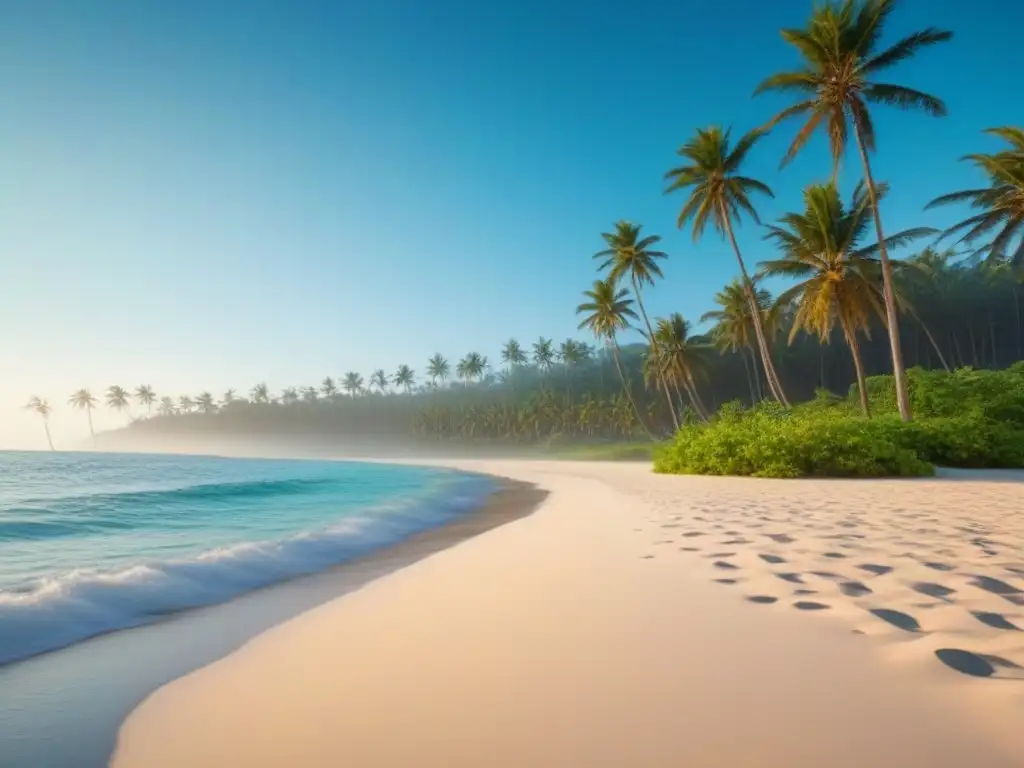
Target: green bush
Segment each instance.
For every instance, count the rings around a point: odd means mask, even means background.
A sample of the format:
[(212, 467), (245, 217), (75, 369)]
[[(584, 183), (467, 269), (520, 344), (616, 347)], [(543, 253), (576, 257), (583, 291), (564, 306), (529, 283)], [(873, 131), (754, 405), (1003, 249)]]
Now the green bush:
[(913, 369), (907, 375), (915, 421), (903, 423), (897, 415), (892, 377), (872, 377), (866, 381), (874, 418), (866, 419), (860, 414), (856, 389), (844, 401), (821, 391), (814, 400), (787, 411), (775, 404), (762, 404), (746, 411), (737, 403), (726, 403), (710, 423), (683, 427), (673, 441), (655, 453), (655, 471), (670, 473), (780, 477), (849, 477), (924, 476), (934, 474), (933, 465), (975, 468), (1024, 468), (1024, 363), (1003, 371), (959, 370), (951, 374)]

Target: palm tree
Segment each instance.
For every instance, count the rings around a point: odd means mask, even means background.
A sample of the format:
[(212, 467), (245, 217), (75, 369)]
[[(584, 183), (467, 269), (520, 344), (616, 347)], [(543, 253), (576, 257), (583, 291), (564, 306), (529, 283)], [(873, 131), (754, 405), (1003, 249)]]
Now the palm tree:
[(428, 359), (427, 373), (431, 380), (432, 386), (437, 387), (438, 379), (443, 384), (449, 378), (450, 372), (450, 366), (448, 361), (439, 352)]
[(147, 385), (142, 385), (136, 388), (134, 395), (137, 402), (146, 408), (147, 412), (147, 417), (151, 415), (151, 408), (157, 399), (153, 389)]
[(778, 114), (768, 123), (771, 127), (792, 116), (810, 115), (783, 158), (783, 165), (795, 157), (819, 127), (827, 133), (831, 148), (834, 178), (846, 148), (851, 125), (867, 185), (867, 193), (874, 219), (883, 284), (883, 292), (899, 411), (903, 420), (910, 420), (911, 414), (899, 333), (898, 309), (891, 266), (878, 203), (877, 189), (868, 155), (875, 151), (875, 132), (868, 106), (882, 104), (906, 110), (916, 109), (937, 117), (947, 114), (943, 102), (931, 95), (902, 86), (874, 81), (874, 77), (929, 46), (950, 40), (952, 32), (929, 28), (910, 34), (883, 51), (878, 50), (885, 22), (896, 7), (897, 0), (843, 0), (830, 2), (815, 8), (806, 29), (784, 29), (782, 38), (796, 48), (803, 60), (803, 67), (795, 71), (776, 74), (763, 81), (754, 92), (780, 91), (799, 92), (801, 100)]
[(667, 318), (657, 319), (657, 327), (653, 335), (660, 350), (652, 356), (654, 364), (660, 367), (659, 373), (666, 390), (669, 383), (686, 392), (698, 417), (706, 422), (710, 416), (700, 397), (696, 380), (696, 374), (705, 372), (708, 364), (710, 348), (705, 344), (695, 342), (690, 333), (690, 325), (680, 313), (673, 313)]
[(479, 353), (475, 352), (471, 352), (458, 362), (456, 369), (457, 376), (464, 380), (464, 386), (468, 388), (469, 383), (474, 379), (482, 377), (484, 371), (487, 365), (486, 358)]
[(757, 304), (754, 288), (734, 234), (733, 221), (739, 222), (741, 213), (745, 212), (759, 225), (760, 221), (749, 197), (755, 192), (773, 196), (771, 190), (762, 182), (739, 174), (745, 158), (764, 132), (757, 129), (743, 136), (734, 147), (730, 147), (730, 132), (717, 127), (698, 130), (695, 136), (678, 150), (679, 154), (687, 163), (667, 172), (665, 177), (670, 180), (667, 192), (689, 188), (689, 197), (681, 209), (677, 223), (680, 228), (692, 220), (693, 237), (695, 242), (701, 238), (709, 220), (718, 232), (728, 237), (740, 268), (742, 283), (754, 322), (755, 336), (770, 392), (779, 402), (788, 407), (789, 403), (773, 364)]
[(553, 340), (541, 337), (532, 345), (534, 363), (545, 377), (555, 361), (555, 352), (553, 346)]
[(382, 394), (387, 394), (389, 384), (389, 380), (387, 375), (383, 369), (377, 369), (371, 374), (370, 381), (370, 387), (377, 387)]
[(577, 341), (572, 339), (567, 339), (559, 345), (557, 356), (563, 364), (565, 369), (567, 399), (571, 405), (572, 400), (571, 381), (574, 369), (587, 359), (587, 353), (584, 349), (584, 345)]
[(208, 391), (204, 391), (197, 396), (195, 400), (195, 405), (199, 411), (205, 414), (211, 414), (216, 412), (217, 408), (215, 400), (212, 394)]
[(318, 399), (319, 393), (316, 387), (309, 386), (302, 389), (302, 399), (308, 403), (315, 403)]
[(1024, 276), (1024, 129), (1012, 127), (988, 128), (985, 133), (1001, 138), (1010, 144), (1010, 149), (993, 154), (971, 154), (962, 159), (970, 161), (988, 176), (990, 186), (947, 194), (933, 200), (925, 207), (929, 208), (953, 203), (970, 202), (971, 208), (982, 211), (947, 229), (942, 238), (967, 230), (957, 242), (969, 245), (997, 230), (997, 234), (986, 244), (974, 250), (972, 256), (976, 257), (987, 252), (992, 260), (1008, 259), (1019, 276)]
[(222, 397), (222, 407), (226, 407), (231, 405), (237, 400), (236, 393), (235, 389), (230, 388), (225, 391)]
[(348, 372), (343, 376), (342, 387), (351, 397), (355, 397), (364, 389), (364, 381), (362, 376), (356, 372)]
[(515, 338), (510, 338), (504, 345), (501, 352), (501, 357), (502, 361), (508, 368), (508, 375), (506, 380), (514, 394), (515, 371), (521, 366), (527, 364), (528, 359), (519, 342)]
[(130, 395), (125, 389), (117, 385), (113, 385), (108, 388), (106, 395), (106, 402), (109, 407), (115, 410), (119, 413), (128, 409), (129, 417), (131, 416), (129, 408), (130, 402)]
[[(647, 333), (647, 338), (656, 359), (659, 353), (658, 343), (643, 304), (641, 288), (645, 284), (654, 285), (655, 278), (664, 278), (657, 260), (667, 258), (667, 254), (651, 249), (662, 240), (655, 234), (641, 239), (641, 225), (635, 225), (627, 221), (618, 221), (613, 233), (601, 233), (608, 247), (593, 257), (602, 260), (601, 270), (609, 269), (608, 276), (615, 283), (628, 275)], [(662, 378), (662, 386), (673, 422), (678, 430), (680, 424), (664, 374), (664, 368), (656, 362), (655, 369)]]
[(326, 398), (331, 399), (337, 394), (337, 387), (332, 377), (328, 376), (324, 378), (321, 384), (321, 392)]
[[(811, 185), (805, 190), (805, 212), (789, 213), (780, 219), (781, 226), (770, 226), (766, 237), (780, 246), (785, 258), (760, 263), (764, 275), (803, 279), (778, 297), (778, 303), (784, 305), (796, 302), (796, 313), (790, 335), (790, 344), (800, 329), (817, 334), (821, 343), (827, 343), (837, 322), (850, 349), (854, 364), (862, 410), (866, 416), (870, 416), (863, 363), (857, 336), (860, 331), (870, 339), (870, 321), (874, 314), (885, 323), (884, 297), (880, 291), (879, 261), (874, 256), (880, 249), (877, 243), (862, 248), (860, 244), (868, 227), (871, 205), (863, 184), (857, 184), (850, 207), (844, 207), (835, 183)], [(896, 247), (936, 231), (918, 227), (887, 237), (883, 247)], [(877, 190), (878, 199), (885, 195), (884, 185)]]
[(171, 416), (177, 414), (177, 408), (172, 398), (168, 396), (164, 396), (160, 400), (158, 411), (162, 416)]
[(299, 402), (300, 398), (300, 395), (297, 388), (293, 387), (288, 387), (283, 389), (281, 395), (281, 404), (288, 406), (293, 405)]
[(178, 404), (178, 411), (181, 413), (186, 414), (190, 413), (195, 407), (195, 402), (189, 395), (183, 395), (179, 397)]
[(51, 451), (55, 450), (53, 444), (49, 427), (49, 418), (52, 411), (52, 408), (48, 401), (38, 396), (33, 396), (24, 408), (33, 411), (42, 417), (48, 445)]
[(265, 404), (269, 402), (269, 391), (266, 383), (261, 382), (253, 387), (250, 394), (250, 397), (253, 403), (260, 404)]
[(406, 394), (411, 394), (411, 388), (414, 383), (415, 375), (414, 371), (407, 365), (401, 364), (394, 375), (393, 380), (396, 386), (404, 387)]
[(619, 346), (617, 340), (617, 333), (631, 328), (630, 320), (639, 319), (631, 307), (633, 300), (628, 298), (628, 290), (617, 288), (615, 283), (610, 279), (595, 281), (591, 289), (584, 292), (585, 301), (576, 308), (576, 315), (583, 315), (579, 328), (588, 328), (596, 338), (606, 341), (612, 346), (615, 364), (626, 395), (640, 424), (644, 425), (644, 421), (636, 404), (629, 381), (623, 371)]
[[(715, 344), (720, 350), (736, 351), (741, 357), (750, 387), (752, 402), (757, 402), (761, 397), (761, 387), (758, 362), (759, 356), (755, 351), (757, 344), (754, 322), (746, 292), (740, 281), (734, 281), (716, 294), (714, 301), (723, 308), (706, 312), (700, 319), (701, 324), (712, 320), (715, 324), (710, 332)], [(756, 306), (767, 338), (774, 339), (777, 332), (778, 314), (773, 307), (770, 292), (757, 287), (757, 277), (753, 279)], [(745, 352), (751, 357), (748, 365)]]

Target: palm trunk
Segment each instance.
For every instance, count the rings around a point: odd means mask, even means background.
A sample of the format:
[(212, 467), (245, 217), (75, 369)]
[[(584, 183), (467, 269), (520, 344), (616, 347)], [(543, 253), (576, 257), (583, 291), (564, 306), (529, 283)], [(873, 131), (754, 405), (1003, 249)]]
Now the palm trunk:
[(44, 419), (44, 427), (48, 445), (50, 450), (55, 451), (54, 446), (52, 441), (51, 434), (49, 429), (48, 420)]
[(744, 349), (741, 347), (737, 350), (742, 361), (751, 397), (751, 405), (756, 404), (757, 398), (754, 386), (754, 382)]
[(1024, 352), (1022, 352), (1022, 342), (1024, 342), (1022, 338), (1022, 329), (1021, 314), (1020, 299), (1016, 283), (1012, 286), (1014, 303), (1016, 327), (1016, 351), (1017, 349), (1016, 360), (1024, 359)]
[(882, 269), (884, 302), (886, 310), (886, 322), (890, 343), (898, 407), (902, 420), (910, 421), (912, 417), (901, 345), (898, 314), (892, 269), (885, 240), (876, 191), (869, 162), (858, 122), (854, 120), (854, 133), (864, 169), (867, 188), (873, 214), (879, 248), (879, 257)]
[(630, 384), (624, 373), (621, 363), (619, 348), (616, 338), (612, 337), (613, 351), (615, 363), (618, 372), (623, 385), (624, 391), (636, 415), (640, 425), (648, 435), (653, 438), (642, 417), (633, 397)]
[(91, 416), (91, 408), (87, 408), (87, 417), (90, 433), (92, 439), (93, 447), (96, 448), (96, 438), (94, 430), (93, 423)]
[(690, 398), (694, 405), (695, 409), (700, 417), (706, 423), (709, 419), (708, 412), (699, 394), (695, 380), (692, 374), (688, 372), (686, 373), (687, 390)]
[(917, 317), (919, 323), (937, 356), (944, 370), (948, 373), (950, 372), (950, 368), (938, 344), (927, 325), (920, 317)]
[(747, 272), (744, 261), (735, 238), (728, 212), (723, 205), (721, 211), (728, 236), (740, 267), (744, 291), (747, 297), (759, 350), (762, 360), (769, 389), (776, 400), (786, 407), (791, 407), (776, 373), (769, 351), (761, 319), (760, 309), (757, 303), (751, 280)]
[(745, 348), (746, 353), (749, 353), (752, 373), (755, 385), (755, 391), (756, 395), (754, 405), (763, 400), (763, 391), (761, 381), (761, 372), (758, 365), (758, 358), (753, 349), (749, 347)]
[(870, 418), (870, 411), (867, 392), (866, 391), (866, 379), (858, 343), (856, 337), (856, 331), (850, 329), (849, 324), (843, 321), (842, 326), (843, 332), (852, 355), (858, 389), (859, 398), (862, 410), (866, 417)]
[(660, 351), (642, 301), (641, 292), (634, 275), (632, 283), (638, 306), (647, 329), (650, 347), (655, 357), (655, 364), (658, 376), (661, 381), (667, 404), (676, 430), (680, 430), (680, 422), (673, 403), (661, 361)]

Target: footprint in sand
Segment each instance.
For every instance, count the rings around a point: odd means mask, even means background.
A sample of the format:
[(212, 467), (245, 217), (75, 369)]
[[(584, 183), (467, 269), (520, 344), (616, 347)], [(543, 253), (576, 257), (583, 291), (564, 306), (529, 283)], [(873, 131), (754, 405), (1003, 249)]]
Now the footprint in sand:
[(961, 649), (949, 648), (945, 648), (934, 651), (938, 660), (950, 668), (963, 674), (975, 677), (1003, 677), (1013, 679), (1019, 679), (1024, 678), (1024, 668), (1012, 661), (998, 656), (983, 654), (978, 654)]
[(719, 552), (715, 553), (712, 553), (705, 556), (711, 559), (726, 558), (734, 557), (738, 553), (734, 552)]
[(793, 606), (798, 609), (804, 611), (815, 611), (826, 610), (830, 608), (827, 604), (811, 601), (799, 601), (793, 604)]
[(720, 579), (715, 579), (713, 582), (726, 585), (732, 585), (738, 583), (737, 579), (725, 578)]
[(772, 604), (777, 602), (778, 598), (768, 595), (753, 595), (747, 597), (747, 600), (753, 603), (760, 604)]
[(641, 558), (646, 560), (649, 559), (654, 559), (656, 555), (650, 554), (646, 555), (645, 555)]
[(929, 568), (937, 571), (946, 572), (950, 572), (955, 570), (955, 566), (940, 562), (924, 562), (923, 565)]
[(726, 546), (747, 544), (750, 543), (747, 539), (741, 538), (736, 538), (721, 542), (722, 545)]
[(702, 536), (706, 535), (706, 533), (701, 531), (690, 531), (682, 534), (683, 537), (690, 538)]
[(918, 621), (912, 616), (900, 611), (881, 608), (883, 609), (870, 609), (869, 612), (878, 618), (897, 628), (907, 632), (916, 633), (920, 631), (921, 627)]
[(797, 540), (785, 533), (781, 534), (766, 534), (767, 537), (771, 539), (777, 543), (784, 544), (792, 543)]
[(823, 556), (830, 559), (844, 559), (848, 556), (842, 553), (836, 552), (826, 552)]
[(680, 547), (680, 551), (691, 552), (699, 552), (701, 548), (692, 546), (686, 546), (684, 547)]
[(1021, 628), (1014, 624), (1001, 614), (992, 612), (971, 611), (971, 614), (980, 622), (994, 629), (1012, 631), (1022, 631)]
[(738, 566), (723, 560), (718, 560), (713, 563), (713, 567), (723, 570), (738, 570)]
[(766, 562), (770, 564), (782, 564), (787, 562), (786, 559), (779, 556), (770, 554), (759, 554), (759, 557)]
[(979, 588), (1004, 598), (1017, 605), (1024, 605), (1024, 592), (1016, 587), (1006, 582), (991, 577), (983, 576), (974, 576), (970, 582), (971, 585)]
[(781, 579), (790, 583), (799, 584), (804, 584), (802, 577), (799, 573), (777, 573), (776, 576)]
[(853, 581), (840, 582), (839, 588), (842, 593), (849, 597), (859, 597), (872, 594), (872, 590), (861, 582)]
[(866, 564), (862, 564), (855, 566), (859, 569), (873, 574), (874, 575), (879, 576), (887, 574), (894, 570), (892, 566), (868, 563)]
[(793, 591), (793, 596), (806, 596), (811, 595), (818, 594), (818, 591), (813, 589), (804, 588), (802, 589), (797, 589)]
[(942, 600), (948, 600), (949, 596), (957, 591), (939, 584), (927, 582), (916, 582), (911, 585), (912, 589), (922, 594)]

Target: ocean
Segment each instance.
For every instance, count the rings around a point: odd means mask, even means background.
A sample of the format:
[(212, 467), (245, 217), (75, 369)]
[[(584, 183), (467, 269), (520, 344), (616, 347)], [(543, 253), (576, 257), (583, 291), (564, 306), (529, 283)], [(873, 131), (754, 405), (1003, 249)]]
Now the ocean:
[(254, 589), (319, 571), (399, 542), (416, 533), (444, 524), (480, 506), (495, 487), (490, 478), (440, 469), (345, 462), (236, 459), (191, 456), (0, 452), (0, 664), (16, 661), (115, 630), (147, 624), (191, 608), (222, 602)]

